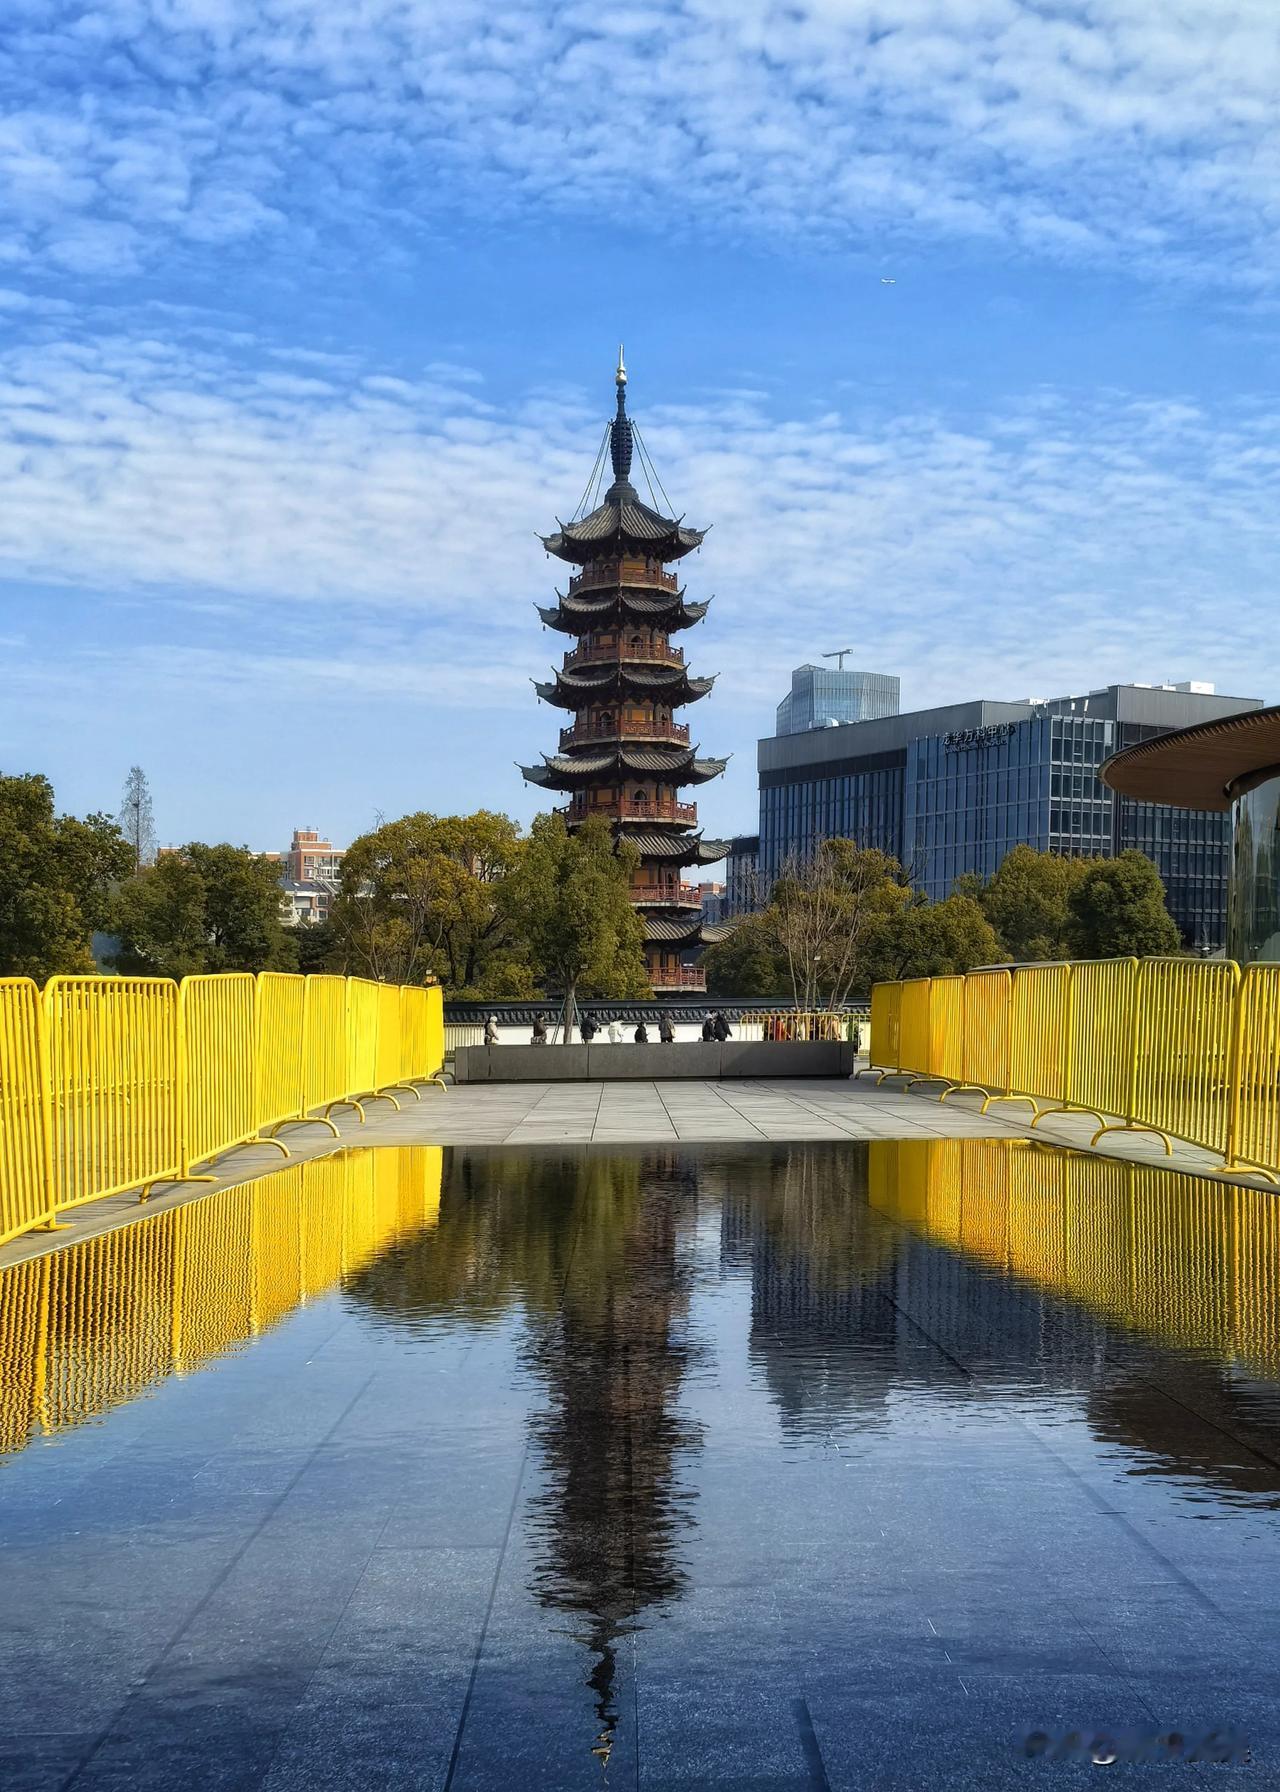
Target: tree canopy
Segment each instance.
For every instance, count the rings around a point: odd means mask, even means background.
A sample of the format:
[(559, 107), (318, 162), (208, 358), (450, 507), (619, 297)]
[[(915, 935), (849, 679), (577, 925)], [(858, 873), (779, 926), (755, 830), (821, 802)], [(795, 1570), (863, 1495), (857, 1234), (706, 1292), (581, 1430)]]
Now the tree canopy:
[(707, 951), (708, 990), (716, 994), (790, 997), (807, 1010), (867, 995), (876, 981), (960, 971), (1002, 959), (1001, 944), (974, 897), (959, 892), (936, 905), (909, 888), (898, 862), (877, 850), (860, 848), (849, 840), (830, 840), (806, 863), (789, 867), (774, 888), (773, 899), (761, 913), (742, 919), (730, 937)]
[(635, 849), (624, 841), (615, 845), (609, 823), (594, 817), (570, 833), (559, 814), (538, 815), (516, 866), (502, 887), (502, 905), (512, 930), (527, 941), (533, 966), (550, 988), (571, 998), (583, 995), (627, 997), (646, 994), (649, 987), (643, 952), (643, 924), (629, 900), (630, 879), (639, 859)]
[(1091, 861), (1066, 858), (1019, 843), (1005, 857), (994, 875), (984, 886), (976, 879), (957, 880), (962, 893), (975, 896), (1008, 956), (1018, 962), (1055, 961), (1069, 956), (1068, 929), (1070, 896)]
[(338, 956), (348, 971), (385, 981), (420, 984), (430, 974), (454, 991), (475, 996), (527, 996), (535, 991), (522, 935), (500, 893), (523, 854), (518, 825), (508, 817), (483, 810), (470, 815), (440, 817), (423, 811), (401, 818), (356, 839), (343, 857), (341, 893), (331, 910), (330, 925)]
[(1067, 937), (1071, 956), (1079, 958), (1174, 955), (1182, 950), (1179, 929), (1167, 910), (1165, 888), (1154, 863), (1138, 850), (1128, 850), (1113, 858), (1084, 861), (1084, 869), (1070, 892)]
[(112, 820), (102, 813), (80, 818), (55, 815), (53, 788), (47, 779), (37, 774), (0, 776), (0, 975), (32, 977), (41, 981), (53, 975), (87, 973), (95, 969), (90, 947), (92, 934), (107, 925), (113, 885), (133, 868), (133, 852)]
[(292, 931), (282, 924), (280, 866), (242, 847), (192, 843), (175, 852), (165, 852), (119, 887), (114, 904), (113, 928), (119, 943), (112, 965), (119, 971), (177, 977), (202, 972), (292, 969), (297, 961)]

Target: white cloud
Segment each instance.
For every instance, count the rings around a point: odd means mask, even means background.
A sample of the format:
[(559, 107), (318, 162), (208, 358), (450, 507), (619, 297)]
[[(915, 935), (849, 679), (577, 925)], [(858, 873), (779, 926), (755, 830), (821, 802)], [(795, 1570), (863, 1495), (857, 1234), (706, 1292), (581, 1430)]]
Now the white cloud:
[[(38, 343), (0, 355), (0, 572), (14, 588), (95, 590), (148, 606), (169, 651), (194, 655), (183, 676), (243, 678), (248, 660), (286, 678), (286, 660), (335, 690), (428, 695), (434, 653), (479, 704), (519, 708), (561, 643), (540, 633), (531, 603), (547, 601), (568, 570), (545, 559), (534, 534), (573, 508), (599, 439), (600, 421), (580, 399), (534, 395), (496, 407), (463, 368), (407, 380), (334, 363), (313, 378), (147, 338)], [(719, 406), (672, 405), (641, 414), (649, 446), (679, 509), (715, 527), (685, 570), (697, 595), (720, 594), (694, 653), (725, 669), (716, 707), (766, 704), (789, 664), (850, 640), (875, 667), (907, 673), (914, 699), (1079, 687), (1109, 677), (1214, 676), (1265, 695), (1277, 672), (1269, 619), (1280, 574), (1280, 526), (1271, 497), (1280, 456), (1280, 414), (1248, 401), (1224, 411), (1112, 392), (1085, 403), (1041, 390), (984, 418), (931, 412), (777, 415), (748, 395)], [(196, 642), (197, 620), (226, 614), (216, 641)]]
[(90, 14), (65, 1), (21, 12), (0, 53), (0, 200), (24, 251), (98, 273), (183, 237), (196, 253), (250, 238), (393, 216), (404, 235), (458, 211), (524, 218), (538, 208), (776, 239), (794, 237), (891, 256), (930, 237), (1001, 244), (1033, 254), (1268, 284), (1276, 272), (1276, 201), (1280, 194), (1280, 43), (1272, 0), (759, 0), (696, 0), (612, 10), (574, 0), (450, 0), (106, 0)]

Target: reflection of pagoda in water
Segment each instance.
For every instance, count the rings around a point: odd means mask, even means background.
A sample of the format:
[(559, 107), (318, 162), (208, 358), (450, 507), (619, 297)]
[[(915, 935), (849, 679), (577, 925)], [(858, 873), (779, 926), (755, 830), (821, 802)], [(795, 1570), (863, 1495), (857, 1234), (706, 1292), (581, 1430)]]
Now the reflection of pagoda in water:
[(697, 1431), (676, 1407), (687, 1358), (679, 1326), (688, 1304), (687, 1274), (678, 1252), (678, 1233), (691, 1221), (695, 1186), (692, 1170), (651, 1157), (643, 1164), (614, 1160), (614, 1175), (629, 1171), (638, 1187), (620, 1230), (621, 1249), (603, 1261), (575, 1260), (560, 1309), (534, 1332), (529, 1363), (547, 1390), (548, 1402), (532, 1426), (546, 1477), (545, 1489), (530, 1503), (528, 1521), (538, 1561), (532, 1590), (544, 1605), (576, 1617), (580, 1639), (596, 1658), (590, 1677), (599, 1725), (598, 1751), (606, 1759), (618, 1718), (615, 1699), (616, 1647), (645, 1611), (680, 1596), (686, 1580), (676, 1554), (689, 1496), (678, 1487), (677, 1459), (697, 1441)]
[[(681, 789), (720, 776), (726, 760), (699, 757), (687, 724), (677, 720), (677, 711), (707, 695), (715, 679), (692, 676), (671, 637), (701, 621), (709, 604), (686, 602), (684, 589), (665, 567), (698, 548), (705, 534), (656, 508), (643, 502), (630, 479), (634, 454), (656, 484), (637, 430), (626, 412), (626, 374), (620, 353), (616, 379), (617, 411), (606, 433), (613, 480), (597, 506), (543, 539), (549, 553), (577, 567), (556, 607), (539, 610), (545, 626), (575, 638), (552, 682), (536, 686), (541, 699), (573, 714), (572, 723), (560, 731), (559, 752), (524, 770), (526, 780), (545, 789), (571, 793), (564, 815), (570, 828), (598, 815), (635, 846), (641, 856), (630, 897), (644, 919), (647, 974), (655, 990), (704, 987), (704, 974), (689, 962), (693, 952), (724, 930), (703, 930), (697, 886), (682, 881), (682, 868), (715, 862), (724, 855), (725, 843), (704, 841), (697, 831), (697, 806), (681, 799)], [(603, 444), (582, 507), (596, 494), (604, 454)]]

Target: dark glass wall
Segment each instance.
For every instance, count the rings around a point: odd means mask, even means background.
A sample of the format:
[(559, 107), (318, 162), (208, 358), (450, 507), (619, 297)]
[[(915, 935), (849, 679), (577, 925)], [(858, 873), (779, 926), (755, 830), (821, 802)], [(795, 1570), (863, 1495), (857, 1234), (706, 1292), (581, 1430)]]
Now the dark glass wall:
[(1242, 962), (1280, 960), (1280, 774), (1237, 798), (1234, 807), (1233, 860), (1228, 931), (1228, 955)]

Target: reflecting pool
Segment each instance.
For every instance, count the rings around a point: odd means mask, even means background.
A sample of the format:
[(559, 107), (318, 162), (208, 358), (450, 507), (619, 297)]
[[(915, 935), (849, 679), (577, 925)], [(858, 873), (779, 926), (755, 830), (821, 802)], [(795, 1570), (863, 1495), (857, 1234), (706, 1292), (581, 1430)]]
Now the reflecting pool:
[(67, 1788), (876, 1788), (876, 1792), (1080, 1782), (1099, 1773), (1147, 1784), (1178, 1754), (1205, 1759), (1181, 1770), (1280, 1785), (1274, 1690), (1280, 1659), (1280, 1208), (1276, 1196), (1027, 1143), (964, 1140), (638, 1150), (378, 1150), (318, 1158), (0, 1273), (0, 1786), (30, 1792)]

